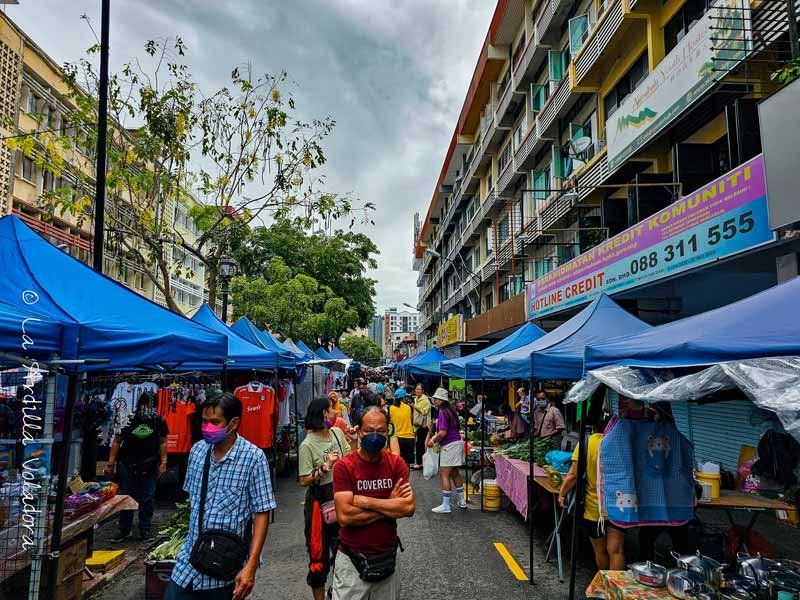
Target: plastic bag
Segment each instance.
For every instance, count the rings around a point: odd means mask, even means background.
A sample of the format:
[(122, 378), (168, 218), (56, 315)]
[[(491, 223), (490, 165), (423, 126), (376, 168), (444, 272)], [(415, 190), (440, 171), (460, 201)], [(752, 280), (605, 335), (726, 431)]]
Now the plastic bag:
[(424, 454), (422, 459), (423, 473), (423, 477), (428, 480), (435, 476), (439, 470), (439, 453), (432, 449), (428, 449)]

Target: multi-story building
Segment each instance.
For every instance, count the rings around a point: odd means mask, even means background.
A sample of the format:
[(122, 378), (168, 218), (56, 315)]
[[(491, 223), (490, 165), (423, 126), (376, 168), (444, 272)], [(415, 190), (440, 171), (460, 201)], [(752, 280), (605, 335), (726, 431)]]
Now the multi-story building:
[(367, 336), (371, 340), (380, 346), (382, 351), (384, 350), (384, 315), (374, 315), (372, 322), (368, 327)]
[[(453, 336), (449, 355), (467, 354), (530, 319), (551, 329), (602, 290), (611, 293), (631, 311), (653, 323), (679, 318), (744, 297), (777, 281), (775, 259), (797, 251), (786, 236), (761, 230), (767, 207), (759, 205), (755, 226), (744, 212), (733, 212), (714, 227), (718, 212), (692, 213), (698, 203), (679, 200), (700, 189), (702, 203), (726, 187), (703, 187), (725, 175), (729, 189), (759, 167), (748, 162), (762, 158), (757, 103), (777, 88), (769, 75), (789, 59), (787, 0), (717, 0), (498, 0), (424, 221), (415, 223), (414, 265), (418, 272), (419, 344), (428, 347), (447, 322), (460, 315), (465, 323), (463, 336)], [(654, 231), (662, 242), (698, 224), (707, 224), (703, 239), (689, 236), (680, 246), (676, 237), (670, 251), (681, 259), (670, 265), (668, 244), (636, 265), (624, 258), (650, 241), (635, 234)], [(717, 238), (722, 228), (734, 246), (721, 253)], [(695, 220), (674, 227), (667, 222), (691, 214)]]
[[(75, 131), (69, 126), (69, 115), (74, 110), (62, 68), (13, 22), (3, 11), (0, 18), (0, 136), (9, 137), (33, 131), (54, 130), (73, 136)], [(45, 193), (78, 185), (80, 172), (91, 181), (94, 177), (95, 149), (76, 146), (63, 154), (66, 165), (59, 179), (37, 165), (36, 160), (20, 151), (12, 152), (5, 144), (0, 144), (0, 192), (3, 198), (1, 214), (15, 214), (57, 246), (83, 262), (92, 263), (93, 222), (90, 214), (79, 218), (69, 212), (47, 211), (38, 200)], [(179, 308), (186, 314), (190, 314), (204, 302), (205, 270), (201, 262), (177, 248), (172, 248), (172, 261), (184, 266), (171, 277), (171, 289)], [(134, 291), (163, 305), (165, 300), (145, 271), (147, 267), (128, 257), (122, 256), (107, 243), (103, 273), (116, 279)], [(166, 218), (174, 219), (176, 228), (190, 241), (197, 235), (193, 220), (188, 218), (186, 205), (174, 205), (166, 210)], [(124, 210), (123, 204), (116, 210)]]
[(385, 356), (394, 357), (400, 350), (401, 345), (406, 340), (406, 351), (408, 350), (409, 344), (410, 334), (416, 334), (419, 321), (419, 313), (408, 311), (400, 311), (396, 308), (390, 308), (385, 311), (383, 318), (384, 328), (384, 340), (383, 347)]

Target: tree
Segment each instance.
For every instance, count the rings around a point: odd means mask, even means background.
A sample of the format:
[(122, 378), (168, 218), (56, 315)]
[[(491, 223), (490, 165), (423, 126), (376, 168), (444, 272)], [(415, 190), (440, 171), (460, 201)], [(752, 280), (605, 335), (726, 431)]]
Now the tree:
[(369, 325), (375, 312), (374, 298), (376, 281), (367, 276), (367, 270), (377, 268), (375, 257), (380, 251), (367, 235), (350, 231), (335, 230), (330, 236), (323, 233), (308, 234), (303, 224), (287, 219), (280, 219), (268, 227), (255, 227), (251, 234), (237, 241), (233, 252), (241, 271), (248, 277), (266, 277), (265, 268), (273, 257), (281, 257), (293, 272), (306, 274), (316, 279), (320, 284), (328, 287), (358, 313), (357, 325), (363, 327)]
[(375, 367), (380, 366), (382, 359), (382, 351), (380, 346), (372, 340), (365, 337), (351, 336), (342, 340), (340, 346), (341, 350), (348, 356), (359, 362), (371, 367)]
[[(250, 67), (231, 71), (230, 85), (210, 94), (202, 93), (183, 60), (187, 48), (180, 38), (146, 42), (144, 60), (133, 59), (109, 79), (109, 138), (107, 180), (107, 245), (122, 258), (136, 261), (162, 294), (171, 310), (179, 311), (171, 293), (170, 275), (180, 275), (186, 271), (182, 261), (173, 260), (173, 249), (180, 248), (205, 264), (211, 306), (215, 305), (220, 261), (230, 250), (232, 240), (245, 236), (252, 220), (267, 217), (294, 218), (310, 226), (320, 220), (338, 219), (362, 210), (365, 217), (373, 207), (370, 203), (355, 209), (350, 198), (320, 191), (323, 179), (315, 173), (327, 161), (321, 144), (336, 124), (330, 117), (306, 122), (297, 118), (294, 99), (287, 90), (287, 73), (255, 75)], [(96, 145), (98, 75), (91, 61), (86, 58), (65, 67), (69, 98), (74, 108), (65, 126), (56, 131), (49, 129), (49, 118), (41, 117), (35, 130), (7, 144), (35, 158), (38, 166), (60, 181), (66, 169), (73, 184), (61, 185), (41, 196), (40, 203), (47, 212), (71, 213), (81, 220), (91, 215), (93, 179), (84, 169), (67, 166), (88, 162)], [(200, 234), (194, 239), (175, 226), (174, 214), (178, 205), (185, 204)], [(88, 53), (93, 56), (99, 48), (95, 45)]]
[(337, 343), (342, 333), (356, 326), (358, 315), (342, 298), (336, 297), (328, 287), (320, 285), (314, 278), (303, 274), (292, 275), (290, 270), (281, 257), (272, 257), (266, 269), (266, 276), (253, 279), (242, 276), (233, 279), (231, 283), (231, 295), (234, 306), (234, 317), (247, 316), (261, 329), (266, 328), (294, 339), (300, 339), (309, 344)]

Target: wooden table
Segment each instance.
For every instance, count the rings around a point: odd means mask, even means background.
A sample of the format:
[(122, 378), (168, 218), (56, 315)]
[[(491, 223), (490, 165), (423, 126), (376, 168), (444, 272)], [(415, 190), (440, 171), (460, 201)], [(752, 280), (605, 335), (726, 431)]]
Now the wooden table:
[[(138, 509), (138, 503), (128, 495), (117, 495), (101, 505), (94, 511), (65, 524), (62, 533), (62, 547), (66, 546), (69, 542), (92, 530), (95, 525), (108, 519), (121, 511)], [(23, 533), (21, 526), (17, 525), (0, 531), (0, 542), (7, 551), (6, 557), (0, 558), (5, 563), (0, 579), (5, 579), (26, 568), (31, 564), (31, 550), (26, 550), (21, 547), (21, 537)]]
[(781, 500), (767, 498), (762, 496), (731, 490), (720, 490), (720, 496), (708, 502), (698, 503), (697, 509), (703, 508), (724, 510), (731, 525), (737, 526), (734, 516), (735, 511), (750, 513), (750, 518), (745, 528), (745, 532), (749, 534), (760, 515), (766, 512), (775, 512), (779, 520), (786, 521), (788, 514), (795, 511), (795, 507)]
[(627, 571), (601, 571), (600, 575), (606, 600), (674, 600), (674, 598), (668, 591), (666, 587), (660, 588), (650, 588), (639, 583), (632, 578)]

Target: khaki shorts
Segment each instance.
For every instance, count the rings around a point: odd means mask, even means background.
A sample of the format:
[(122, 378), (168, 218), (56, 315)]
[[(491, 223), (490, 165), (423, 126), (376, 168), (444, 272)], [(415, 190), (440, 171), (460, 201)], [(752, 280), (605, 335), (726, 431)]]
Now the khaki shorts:
[(400, 600), (400, 583), (396, 572), (385, 580), (373, 583), (362, 581), (355, 567), (350, 559), (346, 554), (339, 552), (336, 558), (333, 579), (332, 600)]
[(464, 463), (464, 454), (465, 450), (463, 441), (458, 440), (441, 447), (440, 461), (439, 466), (442, 467), (461, 467)]

